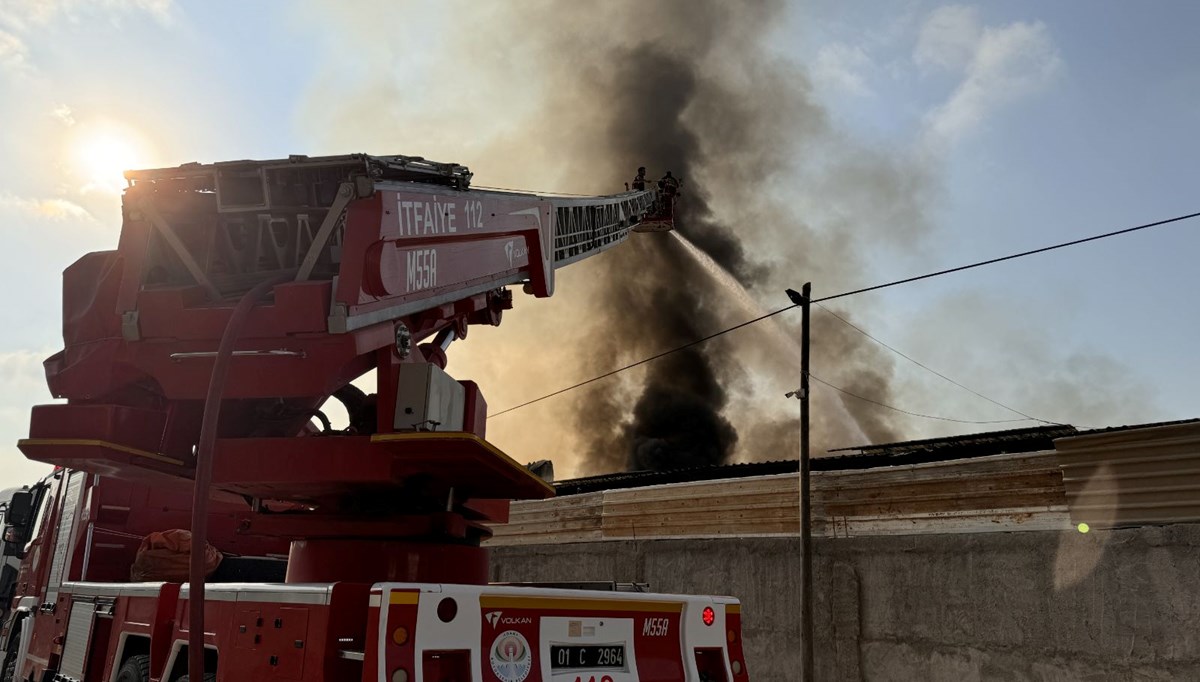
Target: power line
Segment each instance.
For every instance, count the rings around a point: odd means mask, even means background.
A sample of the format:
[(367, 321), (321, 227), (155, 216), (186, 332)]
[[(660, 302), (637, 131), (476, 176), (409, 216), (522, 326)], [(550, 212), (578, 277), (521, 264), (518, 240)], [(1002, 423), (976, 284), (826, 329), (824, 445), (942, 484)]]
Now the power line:
[[(812, 300), (811, 303), (819, 303), (910, 283), (1060, 249), (1199, 217), (1200, 211), (1188, 214), (1097, 235), (1021, 252), (889, 282), (848, 291)], [(799, 306), (791, 305), (785, 307), (643, 359), (564, 388), (489, 415), (494, 418), (607, 378), (617, 374), (700, 344), (792, 309)]]
[(758, 317), (696, 340), (610, 371), (592, 378), (550, 393), (540, 397), (488, 415), (490, 419), (496, 417), (601, 380), (672, 354), (701, 344), (711, 339), (750, 325), (778, 314), (797, 306), (789, 306), (787, 307)]
[(886, 283), (867, 287), (813, 300), (814, 303), (822, 302), (855, 295), (958, 272), (1038, 254), (1124, 234), (1200, 217), (1200, 211), (1189, 214), (1123, 229), (1089, 237), (982, 261)]
[(966, 386), (922, 363), (877, 338), (838, 314), (824, 305), (816, 304), (823, 310), (864, 336), (905, 359), (956, 386), (972, 394), (1004, 409), (1022, 416), (1027, 420), (1053, 425), (1064, 425), (1058, 422), (1037, 418), (997, 401)]
[(965, 420), (919, 413), (906, 410), (856, 394), (824, 380), (809, 372), (809, 378), (850, 397), (904, 414), (928, 419), (967, 424), (993, 424), (1010, 423), (1026, 421), (1043, 421), (1033, 418), (998, 420)]

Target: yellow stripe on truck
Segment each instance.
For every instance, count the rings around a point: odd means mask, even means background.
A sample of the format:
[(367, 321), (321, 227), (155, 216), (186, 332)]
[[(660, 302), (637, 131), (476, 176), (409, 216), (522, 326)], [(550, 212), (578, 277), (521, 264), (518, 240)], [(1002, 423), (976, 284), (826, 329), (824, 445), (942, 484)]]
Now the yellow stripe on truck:
[(684, 604), (675, 602), (628, 600), (575, 599), (544, 597), (502, 596), (480, 595), (480, 604), (482, 608), (503, 608), (557, 610), (592, 610), (630, 612), (681, 613)]
[(389, 599), (389, 603), (393, 605), (417, 605), (420, 593), (415, 591), (391, 591)]

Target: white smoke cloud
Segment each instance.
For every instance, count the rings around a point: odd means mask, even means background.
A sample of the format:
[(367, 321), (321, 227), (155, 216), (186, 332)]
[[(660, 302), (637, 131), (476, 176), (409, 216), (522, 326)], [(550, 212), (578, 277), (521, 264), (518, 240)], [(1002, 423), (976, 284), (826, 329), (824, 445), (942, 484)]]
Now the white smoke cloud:
[(834, 43), (821, 47), (811, 70), (814, 84), (821, 89), (857, 96), (871, 96), (873, 92), (868, 82), (868, 72), (874, 68), (874, 64), (862, 46)]
[(51, 109), (50, 116), (61, 123), (65, 126), (70, 127), (75, 125), (76, 121), (73, 115), (71, 108), (65, 104), (60, 104)]
[(173, 25), (177, 11), (174, 0), (5, 0), (0, 6), (0, 69), (11, 74), (30, 75), (36, 72), (36, 60), (31, 57), (29, 46), (32, 36), (41, 31), (49, 30), (64, 22), (73, 23), (99, 19), (117, 23), (125, 16), (140, 14), (148, 15), (163, 25)]
[(0, 382), (5, 388), (0, 394), (0, 489), (30, 483), (50, 469), (47, 465), (27, 460), (16, 448), (16, 441), (28, 435), (30, 404), (50, 402), (41, 362), (54, 351), (21, 349), (0, 353)]
[[(960, 140), (977, 129), (998, 109), (1049, 86), (1062, 72), (1064, 64), (1046, 25), (1040, 22), (1028, 23), (1016, 22), (1000, 27), (989, 27), (982, 30), (966, 63), (964, 78), (947, 100), (932, 110), (926, 117), (925, 141), (934, 148)], [(928, 44), (916, 54), (923, 60), (941, 65), (954, 65), (959, 59), (965, 42), (946, 38), (933, 47)], [(941, 36), (955, 35), (964, 38), (955, 31), (970, 32), (969, 27), (940, 31)]]
[(46, 219), (56, 221), (73, 220), (88, 223), (96, 222), (95, 218), (83, 207), (71, 201), (60, 198), (33, 198), (21, 197), (5, 193), (0, 193), (0, 210), (9, 209), (27, 217)]
[(28, 48), (24, 41), (16, 35), (0, 28), (0, 67), (9, 72), (18, 73), (26, 71), (29, 66), (29, 53)]
[[(1071, 325), (1070, 310), (1039, 310), (1037, 302), (1015, 301), (988, 293), (959, 292), (936, 301), (914, 316), (897, 343), (920, 360), (981, 393), (1034, 417), (1084, 427), (1096, 427), (1152, 421), (1165, 415), (1153, 390), (1128, 366), (1099, 348), (1078, 344), (1052, 343), (1053, 330), (1032, 327), (1019, 322), (1028, 317), (1047, 319), (1053, 314), (1064, 327)], [(906, 376), (913, 379), (906, 389), (910, 404), (948, 411), (937, 404), (951, 405), (955, 416), (977, 419), (1000, 419), (1015, 416), (909, 365), (901, 364)]]
[(175, 9), (174, 0), (7, 0), (4, 4), (2, 21), (20, 31), (62, 20), (75, 22), (89, 16), (101, 15), (115, 20), (126, 14), (144, 13), (165, 24), (172, 22)]
[(913, 53), (913, 60), (916, 65), (924, 69), (936, 68), (961, 72), (968, 67), (976, 52), (983, 28), (976, 8), (959, 5), (950, 5), (939, 8), (930, 14), (920, 28), (917, 44)]

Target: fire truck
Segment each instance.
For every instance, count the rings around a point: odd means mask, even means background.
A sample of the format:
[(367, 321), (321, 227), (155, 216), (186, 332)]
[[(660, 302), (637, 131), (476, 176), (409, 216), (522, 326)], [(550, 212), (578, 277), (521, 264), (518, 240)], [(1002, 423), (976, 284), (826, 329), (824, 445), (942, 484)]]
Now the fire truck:
[[(747, 681), (736, 598), (488, 584), (490, 525), (506, 522), (510, 500), (549, 498), (554, 488), (485, 440), (487, 404), (477, 384), (447, 375), (447, 349), (477, 324), (498, 325), (516, 286), (537, 298), (554, 294), (556, 270), (619, 245), (633, 233), (670, 230), (673, 213), (654, 189), (587, 198), (473, 188), (469, 168), (415, 157), (350, 155), (201, 164), (128, 172), (118, 248), (85, 255), (64, 271), (63, 350), (44, 361), (48, 385), (58, 403), (36, 406), (20, 449), (28, 458), (56, 466), (46, 479), (9, 494), (5, 509), (0, 597), (5, 608), (0, 647), (2, 682), (146, 682), (277, 680), (489, 682)], [(130, 577), (150, 534), (190, 528), (186, 577)], [(342, 404), (349, 424), (336, 429), (327, 414), (329, 400)], [(374, 373), (373, 393), (351, 384)], [(216, 568), (205, 562), (209, 545), (221, 553)]]

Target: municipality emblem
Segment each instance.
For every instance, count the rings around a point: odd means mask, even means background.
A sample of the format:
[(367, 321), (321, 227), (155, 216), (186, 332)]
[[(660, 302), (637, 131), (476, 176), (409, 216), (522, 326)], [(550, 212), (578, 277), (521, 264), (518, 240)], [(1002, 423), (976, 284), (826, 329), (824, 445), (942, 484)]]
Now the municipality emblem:
[(530, 648), (527, 640), (519, 631), (509, 630), (497, 635), (490, 650), (490, 660), (492, 671), (501, 682), (523, 682), (530, 673), (532, 665), (532, 657)]

